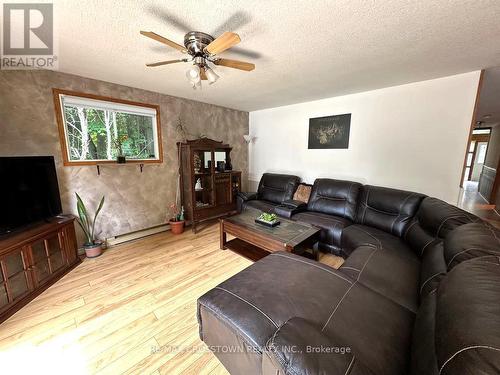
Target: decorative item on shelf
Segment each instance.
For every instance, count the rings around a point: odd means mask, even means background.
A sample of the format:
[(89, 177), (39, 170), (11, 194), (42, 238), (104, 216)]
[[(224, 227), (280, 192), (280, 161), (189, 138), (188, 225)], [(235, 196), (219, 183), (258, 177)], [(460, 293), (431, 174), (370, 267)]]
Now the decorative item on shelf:
[(220, 172), (224, 172), (225, 170), (225, 162), (223, 161), (217, 161), (217, 171)]
[(255, 222), (269, 227), (275, 227), (277, 226), (281, 223), (278, 219), (276, 214), (266, 213), (262, 213), (259, 217), (255, 219)]
[(203, 189), (201, 182), (201, 180), (202, 179), (198, 178), (195, 184), (195, 191), (202, 191)]
[(77, 208), (78, 216), (77, 221), (82, 229), (86, 237), (86, 241), (84, 245), (85, 252), (88, 258), (92, 258), (100, 256), (102, 253), (102, 242), (98, 241), (95, 235), (95, 226), (96, 220), (103, 206), (104, 202), (104, 196), (102, 197), (94, 216), (93, 220), (91, 221), (86, 207), (78, 193), (75, 193), (77, 200)]
[(239, 191), (239, 183), (237, 182), (233, 182), (232, 186), (234, 194), (236, 195)]
[(117, 163), (126, 163), (126, 157), (123, 153), (123, 143), (128, 139), (128, 135), (121, 135), (114, 139), (113, 143), (117, 150)]
[(184, 229), (185, 220), (184, 219), (184, 208), (182, 205), (180, 212), (177, 208), (177, 206), (174, 202), (170, 205), (171, 217), (169, 220), (169, 224), (171, 229), (172, 234), (176, 234), (175, 235), (183, 233)]
[(193, 155), (193, 164), (195, 173), (200, 173), (201, 169), (201, 164), (202, 166), (201, 160), (198, 154), (196, 153), (194, 154)]

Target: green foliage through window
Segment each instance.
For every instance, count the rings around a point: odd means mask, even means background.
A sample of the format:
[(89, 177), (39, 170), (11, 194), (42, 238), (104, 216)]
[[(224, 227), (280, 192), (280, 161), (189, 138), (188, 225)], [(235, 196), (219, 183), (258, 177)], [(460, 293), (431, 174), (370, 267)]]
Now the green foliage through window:
[[(129, 110), (124, 104), (116, 104), (117, 109), (113, 109), (114, 102), (103, 102), (91, 100), (84, 104), (78, 105), (85, 100), (79, 97), (74, 101), (69, 97), (63, 97), (62, 104), (69, 161), (104, 160), (114, 160), (119, 156), (124, 156), (128, 159), (137, 159), (141, 160), (158, 159), (158, 136), (156, 132), (156, 111), (146, 107), (139, 111), (133, 105)], [(95, 107), (91, 104), (95, 102)]]

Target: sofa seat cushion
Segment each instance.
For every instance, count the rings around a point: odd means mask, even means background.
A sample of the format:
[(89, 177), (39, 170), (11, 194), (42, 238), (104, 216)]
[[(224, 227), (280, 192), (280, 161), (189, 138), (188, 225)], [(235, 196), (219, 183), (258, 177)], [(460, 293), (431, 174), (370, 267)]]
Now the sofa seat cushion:
[[(414, 314), (394, 302), (364, 286), (335, 269), (290, 253), (278, 252), (267, 256), (200, 297), (198, 301), (198, 315), (201, 338), (209, 345), (214, 346), (240, 342), (256, 349), (237, 358), (215, 353), (232, 374), (260, 373), (262, 366), (262, 353), (267, 343), (279, 328), (293, 317), (304, 318), (326, 335), (334, 337), (342, 344), (350, 347), (355, 357), (375, 374), (394, 375), (404, 373), (408, 365), (412, 326), (414, 321)], [(239, 363), (252, 363), (257, 367), (252, 369), (248, 366), (241, 370), (243, 364), (235, 365), (235, 361)]]
[[(289, 320), (275, 332), (266, 345), (266, 351), (263, 357), (262, 375), (312, 374), (338, 374), (361, 375), (374, 375), (351, 351), (349, 347), (343, 344), (335, 337), (324, 333), (319, 326), (310, 323), (307, 319), (295, 317)], [(312, 351), (311, 348), (326, 348), (330, 350), (322, 350)]]
[(329, 245), (331, 245), (340, 250), (341, 242), (341, 235), (344, 228), (352, 224), (351, 220), (341, 217), (322, 213), (306, 211), (308, 212), (301, 212), (292, 216), (292, 220), (303, 222), (313, 225), (322, 229), (320, 236), (320, 241)]
[(274, 208), (278, 206), (277, 204), (268, 201), (262, 200), (251, 200), (244, 203), (244, 208), (246, 208), (250, 207), (259, 210), (263, 212), (274, 212)]
[(410, 256), (404, 255), (399, 251), (388, 248), (382, 249), (371, 246), (361, 246), (354, 250), (352, 254), (348, 257), (341, 267), (340, 270), (353, 278), (357, 278), (360, 283), (369, 288), (383, 295), (416, 314), (418, 307), (418, 291), (420, 267), (420, 261), (412, 252)]
[(408, 245), (398, 237), (379, 229), (364, 225), (354, 224), (347, 227), (342, 231), (341, 242), (342, 251), (348, 255), (350, 255), (354, 250), (360, 246), (366, 245), (381, 248), (390, 248), (394, 250), (400, 250), (406, 254), (412, 259), (414, 258)]

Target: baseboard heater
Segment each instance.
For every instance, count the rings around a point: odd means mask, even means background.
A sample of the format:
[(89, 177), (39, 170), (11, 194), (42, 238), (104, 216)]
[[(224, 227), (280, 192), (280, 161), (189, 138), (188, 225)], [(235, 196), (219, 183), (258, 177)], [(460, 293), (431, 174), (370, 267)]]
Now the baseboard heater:
[(169, 224), (161, 224), (156, 226), (155, 226), (123, 234), (108, 238), (106, 240), (108, 246), (111, 246), (138, 239), (169, 230), (170, 230)]

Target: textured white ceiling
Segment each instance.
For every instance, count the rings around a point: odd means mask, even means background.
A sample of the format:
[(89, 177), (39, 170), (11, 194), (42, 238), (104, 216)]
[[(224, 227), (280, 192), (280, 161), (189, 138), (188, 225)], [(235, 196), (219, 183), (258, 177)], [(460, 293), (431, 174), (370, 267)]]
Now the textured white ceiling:
[[(53, 0), (59, 41), (59, 57), (60, 71), (248, 111), (312, 100), (444, 76), (500, 65), (500, 0), (371, 0), (305, 1), (193, 0), (159, 1), (105, 0)], [(255, 62), (256, 68), (252, 73), (221, 67), (215, 68), (221, 78), (215, 85), (204, 87), (202, 91), (193, 91), (185, 79), (186, 63), (147, 69), (144, 63), (177, 58), (180, 53), (140, 35), (139, 30), (153, 31), (182, 44), (184, 34), (190, 30), (203, 31), (217, 36), (223, 31), (235, 31), (243, 39), (236, 51), (246, 51), (246, 56), (227, 52), (222, 56)]]

